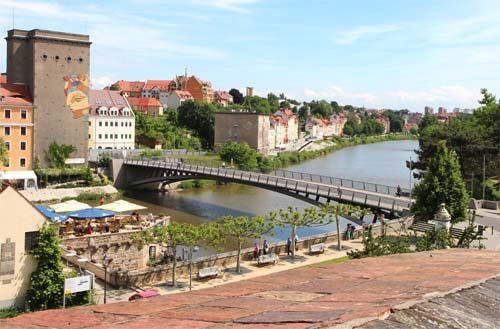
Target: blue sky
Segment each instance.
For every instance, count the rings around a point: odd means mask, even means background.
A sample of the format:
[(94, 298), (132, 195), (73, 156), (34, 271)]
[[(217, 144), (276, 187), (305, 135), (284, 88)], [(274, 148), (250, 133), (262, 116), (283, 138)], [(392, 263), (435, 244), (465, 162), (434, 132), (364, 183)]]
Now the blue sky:
[[(224, 90), (253, 86), (258, 94), (265, 95), (271, 91), (299, 100), (324, 99), (371, 108), (406, 108), (423, 112), (423, 106), (476, 107), (480, 88), (485, 87), (500, 96), (500, 1), (494, 0), (307, 0), (200, 0), (58, 1), (0, 1), (0, 25), (3, 35), (12, 27), (12, 7), (15, 13), (15, 27), (22, 29), (44, 29), (89, 34), (91, 39), (91, 76), (94, 87), (98, 88), (117, 80), (169, 79), (183, 72), (186, 65), (190, 73), (211, 81), (214, 88)], [(5, 72), (5, 41), (0, 42), (0, 71)]]

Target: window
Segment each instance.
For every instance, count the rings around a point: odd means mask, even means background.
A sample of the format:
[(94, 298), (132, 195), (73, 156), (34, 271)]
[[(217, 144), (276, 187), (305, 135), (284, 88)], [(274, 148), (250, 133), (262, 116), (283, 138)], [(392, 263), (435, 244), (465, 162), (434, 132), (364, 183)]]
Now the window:
[(5, 168), (6, 166), (6, 168), (10, 167), (10, 158), (6, 158), (3, 164)]
[(25, 136), (27, 135), (27, 131), (26, 127), (20, 127), (20, 134), (21, 136)]
[(27, 119), (27, 111), (25, 110), (21, 110), (20, 115), (22, 120), (23, 119)]
[(102, 123), (103, 122), (99, 121), (99, 127), (102, 127)]
[(123, 139), (123, 134), (122, 135), (121, 133), (120, 138)]
[(116, 140), (118, 138), (118, 134), (117, 134), (114, 135)]
[(6, 126), (5, 128), (4, 126), (4, 136), (10, 136), (11, 134), (11, 127)]
[(98, 134), (98, 139), (102, 139), (102, 134)]
[(10, 142), (9, 141), (5, 141), (5, 143), (7, 151), (10, 151)]
[(121, 127), (125, 126), (124, 125), (124, 122), (121, 122)]
[(131, 134), (129, 134), (129, 139), (131, 139)]
[(25, 151), (26, 149), (26, 143), (25, 141), (21, 141), (20, 144), (20, 149), (21, 151)]
[(10, 119), (11, 117), (11, 110), (9, 109), (5, 109), (4, 112), (4, 118), (6, 119)]
[(91, 126), (91, 121), (89, 121), (89, 126)]
[(108, 122), (106, 120), (105, 124), (106, 128), (108, 126)]
[(19, 164), (21, 168), (25, 168), (26, 166), (26, 158), (20, 158), (19, 163)]
[(39, 232), (38, 231), (35, 231), (31, 232), (25, 232), (25, 251), (28, 252), (37, 247), (38, 243)]
[(91, 139), (92, 138), (90, 133), (89, 135), (88, 133), (88, 139)]
[(103, 135), (106, 136), (103, 138), (108, 139), (108, 134)]
[(115, 122), (115, 127), (118, 127), (118, 122)]

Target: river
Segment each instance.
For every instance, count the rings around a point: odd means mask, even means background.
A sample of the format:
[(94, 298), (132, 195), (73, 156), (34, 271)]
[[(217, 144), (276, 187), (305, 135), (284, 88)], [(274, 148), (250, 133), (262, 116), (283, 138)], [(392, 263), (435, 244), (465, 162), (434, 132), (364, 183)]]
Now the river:
[[(250, 186), (235, 184), (209, 186), (202, 189), (195, 189), (182, 191), (158, 192), (132, 191), (125, 199), (148, 207), (148, 211), (156, 214), (163, 213), (171, 216), (174, 221), (197, 224), (216, 219), (225, 215), (244, 215), (248, 216), (263, 215), (292, 206), (301, 209), (312, 206), (308, 203), (274, 192)], [(416, 157), (414, 151), (418, 146), (418, 141), (392, 141), (348, 147), (319, 158), (307, 161), (297, 165), (286, 168), (287, 170), (331, 176), (394, 186), (409, 187), (409, 172), (405, 165), (405, 161)], [(299, 237), (335, 231), (335, 224), (313, 228), (302, 228), (298, 230)], [(289, 233), (289, 229), (276, 228), (273, 236), (265, 236), (271, 242), (286, 240)], [(348, 221), (343, 219), (340, 224), (341, 228), (345, 227)]]

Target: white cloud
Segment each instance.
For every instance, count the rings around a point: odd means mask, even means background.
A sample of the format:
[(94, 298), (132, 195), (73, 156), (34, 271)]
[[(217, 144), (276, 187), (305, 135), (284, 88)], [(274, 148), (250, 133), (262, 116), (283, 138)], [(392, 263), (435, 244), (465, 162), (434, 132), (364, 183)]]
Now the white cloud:
[(398, 26), (393, 24), (384, 24), (382, 25), (362, 26), (352, 29), (338, 32), (335, 38), (335, 41), (340, 44), (351, 44), (357, 41), (361, 38), (367, 35), (381, 34), (385, 33), (394, 32), (400, 29)]
[(217, 8), (235, 12), (249, 12), (250, 10), (244, 6), (247, 6), (258, 2), (261, 0), (193, 0), (193, 3), (199, 5), (203, 5), (215, 7)]
[(110, 77), (106, 76), (102, 76), (98, 77), (91, 77), (92, 88), (95, 89), (101, 89), (112, 84), (112, 83), (116, 82), (116, 80), (112, 80)]
[(453, 86), (444, 86), (422, 91), (410, 91), (402, 90), (389, 92), (385, 93), (387, 97), (395, 101), (412, 104), (427, 104), (439, 106), (444, 105), (449, 106), (455, 104), (454, 106), (467, 107), (477, 106), (477, 100), (480, 99), (480, 94), (479, 89), (469, 89), (460, 85)]

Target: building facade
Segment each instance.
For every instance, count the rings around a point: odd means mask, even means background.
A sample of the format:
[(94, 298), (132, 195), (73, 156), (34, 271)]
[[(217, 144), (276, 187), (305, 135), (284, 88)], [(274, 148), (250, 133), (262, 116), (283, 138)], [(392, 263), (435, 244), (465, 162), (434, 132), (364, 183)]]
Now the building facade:
[(149, 97), (151, 98), (140, 98), (130, 97), (126, 99), (130, 105), (137, 111), (149, 116), (153, 116), (155, 117), (163, 115), (163, 107), (159, 100), (155, 98)]
[(0, 223), (2, 227), (0, 231), (0, 309), (19, 307), (23, 307), (29, 283), (31, 273), (36, 269), (36, 262), (28, 252), (36, 245), (39, 228), (46, 222), (45, 217), (27, 200), (18, 192), (12, 187), (7, 186), (2, 189), (0, 187), (0, 209), (2, 209), (2, 216), (0, 216)]
[(229, 92), (223, 91), (215, 91), (214, 94), (214, 101), (224, 107), (228, 107), (229, 105), (233, 104), (233, 96), (228, 93)]
[(71, 154), (71, 158), (86, 159), (88, 147), (88, 114), (89, 108), (88, 95), (90, 87), (89, 69), (90, 65), (90, 45), (89, 36), (85, 35), (48, 31), (38, 29), (29, 31), (14, 29), (7, 32), (7, 82), (15, 84), (19, 83), (27, 85), (31, 93), (34, 109), (34, 125), (39, 128), (34, 130), (33, 155), (43, 165), (48, 163), (45, 153), (51, 143), (55, 141), (73, 145), (77, 150)]
[(227, 142), (234, 142), (238, 143), (245, 142), (260, 153), (265, 154), (269, 154), (269, 141), (270, 115), (245, 112), (217, 112), (215, 115), (215, 134), (214, 143), (221, 146)]
[(119, 80), (111, 86), (122, 92), (124, 96), (129, 97), (141, 97), (142, 91), (145, 84), (144, 82), (140, 81), (131, 81)]
[(209, 81), (201, 81), (197, 76), (192, 76), (188, 79), (187, 79), (185, 91), (189, 91), (193, 98), (199, 101), (208, 103), (212, 103), (214, 99), (211, 84)]
[(161, 105), (165, 107), (167, 106), (168, 98), (170, 92), (177, 89), (177, 85), (175, 81), (171, 80), (147, 80), (142, 90), (142, 98), (155, 98), (160, 101)]
[(170, 92), (168, 96), (167, 107), (171, 109), (177, 109), (184, 102), (190, 100), (194, 100), (194, 99), (191, 94), (187, 91), (177, 90), (175, 90)]
[(101, 90), (90, 90), (90, 104), (91, 108), (88, 129), (88, 149), (135, 149), (135, 117), (133, 112), (125, 97), (121, 95), (119, 91)]
[(4, 83), (0, 83), (0, 137), (5, 142), (8, 153), (8, 161), (4, 164), (0, 163), (0, 180), (8, 181), (12, 183), (17, 182), (19, 188), (36, 188), (36, 176), (32, 170), (33, 166), (33, 133), (34, 129), (33, 118), (33, 107), (27, 86), (23, 85), (16, 85)]

